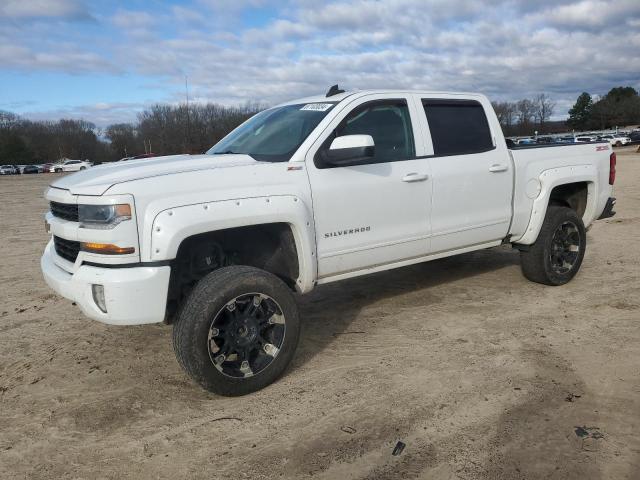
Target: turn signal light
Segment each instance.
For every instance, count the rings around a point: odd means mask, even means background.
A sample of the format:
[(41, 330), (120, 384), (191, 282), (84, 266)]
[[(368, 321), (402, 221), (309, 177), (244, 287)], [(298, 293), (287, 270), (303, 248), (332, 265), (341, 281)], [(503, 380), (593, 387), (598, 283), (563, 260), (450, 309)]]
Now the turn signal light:
[(115, 245), (111, 244), (106, 244), (86, 242), (81, 242), (81, 250), (87, 252), (100, 254), (115, 255), (131, 254), (135, 252), (135, 247), (119, 247)]
[(610, 164), (609, 179), (609, 183), (610, 185), (614, 185), (615, 180), (616, 176), (616, 154), (611, 152), (610, 157)]

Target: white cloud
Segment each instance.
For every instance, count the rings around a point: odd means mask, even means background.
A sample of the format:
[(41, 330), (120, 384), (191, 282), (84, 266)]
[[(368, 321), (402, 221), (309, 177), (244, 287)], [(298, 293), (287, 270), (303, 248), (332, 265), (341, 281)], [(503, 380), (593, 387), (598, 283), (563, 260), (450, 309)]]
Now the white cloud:
[(156, 23), (156, 17), (150, 13), (143, 11), (122, 10), (118, 10), (111, 19), (112, 23), (116, 26), (123, 29), (129, 30), (142, 29), (146, 29), (152, 26)]
[[(274, 3), (263, 0), (239, 0), (232, 2), (195, 0), (196, 3), (138, 12), (119, 10), (108, 19), (123, 36), (98, 29), (91, 43), (70, 45), (49, 41), (44, 47), (25, 40), (31, 31), (0, 30), (0, 62), (4, 68), (85, 73), (121, 72), (156, 77), (156, 88), (163, 87), (168, 94), (157, 101), (184, 99), (184, 75), (188, 75), (192, 98), (198, 101), (215, 101), (230, 104), (256, 100), (274, 103), (294, 97), (323, 92), (335, 82), (350, 88), (418, 88), (440, 90), (480, 91), (498, 99), (517, 99), (543, 92), (550, 95), (564, 111), (581, 91), (604, 94), (611, 86), (630, 85), (640, 89), (640, 33), (640, 2), (636, 0), (538, 0), (501, 0), (493, 2), (435, 0), (337, 1), (320, 4), (311, 0), (292, 0)], [(263, 13), (270, 6), (281, 13), (271, 20), (254, 21), (252, 28), (242, 28), (242, 15), (250, 16), (254, 7)], [(122, 116), (127, 107), (105, 109)], [(93, 116), (102, 109), (83, 106)], [(31, 27), (35, 37), (46, 34)], [(92, 46), (101, 41), (101, 54)]]
[(80, 1), (74, 0), (2, 0), (2, 5), (0, 5), (0, 18), (20, 19), (37, 18), (79, 19), (91, 18), (86, 8)]
[(626, 26), (627, 20), (637, 19), (640, 14), (640, 2), (636, 0), (620, 0), (614, 1), (592, 0), (582, 0), (575, 3), (551, 7), (533, 15), (538, 21), (569, 28), (588, 29), (596, 29), (604, 27), (618, 28)]
[(126, 122), (135, 122), (137, 113), (150, 105), (145, 103), (99, 103), (97, 104), (70, 106), (58, 108), (53, 110), (41, 111), (37, 110), (31, 111), (23, 117), (33, 120), (57, 120), (62, 119), (87, 120), (94, 124), (99, 128), (103, 128), (111, 124)]

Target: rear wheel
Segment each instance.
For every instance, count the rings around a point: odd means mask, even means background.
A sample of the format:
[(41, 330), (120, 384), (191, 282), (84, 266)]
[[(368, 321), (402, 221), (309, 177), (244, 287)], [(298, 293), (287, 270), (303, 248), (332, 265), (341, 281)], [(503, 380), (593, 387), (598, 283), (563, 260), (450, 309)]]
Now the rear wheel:
[(575, 211), (567, 207), (555, 206), (549, 206), (539, 235), (535, 243), (526, 251), (521, 251), (521, 265), (524, 276), (534, 282), (555, 286), (567, 283), (574, 277), (580, 268), (586, 250), (586, 232), (582, 221)]
[(261, 389), (276, 380), (284, 371), (294, 355), (298, 341), (300, 329), (297, 308), (291, 291), (280, 279), (268, 272), (251, 267), (241, 266), (232, 266), (215, 270), (199, 281), (181, 309), (173, 329), (173, 344), (178, 361), (189, 375), (205, 389), (221, 395), (232, 396), (243, 395)]
[(54, 173), (61, 173), (62, 171), (62, 169), (61, 168), (57, 168), (53, 170), (56, 172)]

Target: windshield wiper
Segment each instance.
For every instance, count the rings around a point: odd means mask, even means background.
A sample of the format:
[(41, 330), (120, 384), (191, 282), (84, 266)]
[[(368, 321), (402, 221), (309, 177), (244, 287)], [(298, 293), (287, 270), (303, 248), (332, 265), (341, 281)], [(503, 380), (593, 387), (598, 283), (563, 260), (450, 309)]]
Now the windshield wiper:
[(231, 150), (226, 150), (228, 151), (218, 152), (214, 152), (213, 155), (217, 155), (234, 154), (239, 154), (239, 152), (235, 152)]

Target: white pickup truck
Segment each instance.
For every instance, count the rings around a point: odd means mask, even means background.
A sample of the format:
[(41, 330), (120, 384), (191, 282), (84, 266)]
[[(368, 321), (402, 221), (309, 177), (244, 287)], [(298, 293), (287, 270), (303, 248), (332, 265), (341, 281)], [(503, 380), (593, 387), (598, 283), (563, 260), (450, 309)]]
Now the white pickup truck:
[(102, 165), (55, 180), (45, 195), (51, 205), (45, 222), (52, 235), (40, 263), (46, 281), (57, 293), (76, 302), (88, 317), (109, 324), (128, 325), (164, 322), (173, 324), (173, 342), (177, 358), (188, 374), (205, 389), (224, 395), (242, 395), (270, 384), (284, 371), (296, 351), (300, 328), (294, 293), (305, 294), (317, 285), (508, 243), (521, 250), (522, 270), (528, 279), (547, 285), (563, 285), (580, 269), (587, 242), (585, 225), (614, 214), (615, 155), (608, 143), (516, 146), (506, 142), (488, 99), (482, 95), (415, 91), (370, 91), (344, 92), (334, 87), (325, 95), (288, 102), (256, 114), (202, 155), (177, 155)]

